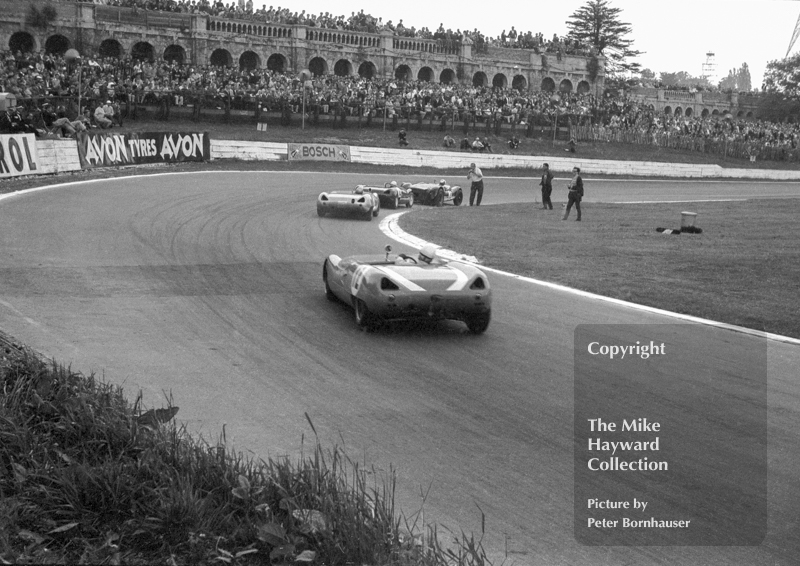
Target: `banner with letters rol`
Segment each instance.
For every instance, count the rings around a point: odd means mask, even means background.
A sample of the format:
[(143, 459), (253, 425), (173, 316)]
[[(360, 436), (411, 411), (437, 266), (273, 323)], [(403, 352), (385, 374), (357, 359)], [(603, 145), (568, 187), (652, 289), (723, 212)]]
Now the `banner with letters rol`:
[(7, 134), (0, 135), (0, 178), (7, 178), (26, 175), (37, 174), (41, 168), (38, 160), (35, 135), (28, 133), (19, 133), (17, 134)]
[(350, 147), (345, 145), (340, 145), (320, 143), (307, 143), (303, 144), (291, 143), (287, 143), (288, 160), (341, 161), (351, 161), (350, 152)]
[(108, 133), (85, 132), (78, 135), (78, 154), (83, 168), (153, 163), (167, 163), (193, 161), (204, 161), (210, 159), (210, 140), (207, 133), (134, 132), (114, 134)]

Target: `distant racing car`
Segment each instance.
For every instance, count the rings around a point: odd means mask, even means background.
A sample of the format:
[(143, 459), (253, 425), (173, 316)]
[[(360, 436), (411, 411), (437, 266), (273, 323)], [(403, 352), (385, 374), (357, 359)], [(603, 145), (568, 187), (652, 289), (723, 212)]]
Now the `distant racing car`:
[(465, 322), (471, 332), (479, 334), (487, 330), (491, 317), (491, 290), (487, 276), (475, 265), (458, 261), (447, 261), (437, 257), (435, 246), (425, 245), (416, 258), (403, 254), (391, 255), (391, 246), (386, 246), (385, 255), (340, 257), (332, 254), (324, 260), (322, 275), (326, 296), (331, 300), (338, 299), (353, 307), (357, 325), (368, 330), (375, 329), (382, 321), (418, 319), (451, 319)]
[(324, 192), (319, 195), (317, 201), (317, 212), (320, 217), (324, 217), (328, 213), (347, 213), (359, 215), (365, 219), (369, 220), (378, 215), (380, 208), (380, 200), (378, 195), (370, 191), (357, 189), (353, 192), (336, 191), (330, 192)]
[(403, 186), (408, 186), (413, 193), (415, 202), (420, 204), (436, 206), (440, 206), (449, 202), (458, 207), (463, 201), (463, 191), (461, 187), (448, 185), (444, 179), (441, 180), (429, 183), (425, 182), (420, 182), (412, 184), (407, 183), (403, 183)]
[(414, 202), (414, 195), (408, 182), (400, 186), (394, 181), (391, 182), (385, 183), (383, 187), (376, 187), (365, 185), (360, 185), (356, 187), (356, 191), (360, 190), (373, 192), (378, 195), (382, 206), (389, 208), (396, 209), (403, 205), (409, 208), (413, 206)]

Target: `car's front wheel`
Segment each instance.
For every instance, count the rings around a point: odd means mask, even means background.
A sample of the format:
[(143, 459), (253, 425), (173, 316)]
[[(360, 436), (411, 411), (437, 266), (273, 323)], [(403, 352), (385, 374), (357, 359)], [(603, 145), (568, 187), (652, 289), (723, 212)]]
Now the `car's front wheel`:
[(406, 207), (409, 208), (413, 207), (414, 202), (414, 198), (412, 193), (409, 197)]
[(489, 312), (472, 315), (464, 320), (469, 330), (474, 334), (481, 334), (486, 331), (489, 325), (491, 317), (491, 313)]
[(363, 300), (356, 298), (355, 300), (355, 316), (356, 324), (361, 328), (367, 331), (371, 331), (375, 329), (376, 325), (376, 320), (374, 314), (370, 312), (366, 304)]
[(380, 209), (380, 202), (377, 198), (373, 207), (372, 214), (372, 216), (377, 217), (379, 213)]
[(397, 209), (398, 209), (400, 205), (399, 198), (396, 194), (393, 200), (392, 207), (390, 208)]
[(326, 214), (326, 212), (323, 207), (318, 206), (317, 208), (317, 212), (319, 217), (324, 217)]
[(453, 200), (453, 204), (456, 206), (460, 206), (463, 200), (463, 193), (462, 191), (458, 191), (455, 195)]

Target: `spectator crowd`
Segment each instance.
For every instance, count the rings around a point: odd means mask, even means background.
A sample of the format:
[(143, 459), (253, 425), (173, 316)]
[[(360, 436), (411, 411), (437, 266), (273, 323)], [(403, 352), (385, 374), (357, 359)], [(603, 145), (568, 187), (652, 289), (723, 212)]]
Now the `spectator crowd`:
[(253, 70), (208, 66), (194, 66), (161, 60), (151, 62), (128, 59), (86, 57), (80, 66), (56, 54), (0, 52), (0, 91), (14, 94), (20, 104), (0, 117), (1, 132), (23, 131), (72, 136), (88, 128), (107, 128), (121, 125), (124, 119), (133, 118), (140, 105), (157, 105), (160, 118), (167, 119), (172, 106), (192, 106), (195, 119), (203, 107), (250, 110), (255, 112), (308, 113), (309, 118), (324, 115), (386, 120), (392, 123), (428, 120), (452, 125), (459, 122), (474, 128), (485, 127), (487, 133), (499, 134), (503, 124), (509, 124), (530, 135), (536, 127), (550, 127), (558, 116), (560, 126), (570, 125), (577, 141), (612, 141), (681, 147), (705, 152), (721, 142), (743, 157), (755, 155), (770, 159), (797, 159), (800, 128), (797, 124), (777, 123), (712, 116), (671, 116), (648, 109), (625, 96), (607, 94), (598, 98), (589, 93), (524, 92), (510, 88), (388, 79), (372, 80), (357, 76), (317, 76), (308, 90), (296, 77), (264, 69)]
[(472, 31), (446, 28), (441, 23), (435, 32), (426, 27), (418, 28), (404, 24), (401, 18), (396, 24), (389, 20), (385, 22), (381, 18), (365, 13), (363, 9), (348, 16), (322, 12), (315, 14), (293, 11), (288, 8), (263, 5), (256, 9), (252, 0), (242, 0), (226, 3), (221, 0), (212, 1), (208, 0), (96, 0), (95, 4), (125, 7), (144, 10), (199, 14), (223, 18), (289, 25), (301, 25), (326, 29), (372, 33), (388, 31), (397, 36), (424, 39), (434, 39), (450, 45), (468, 41), (480, 52), (485, 52), (490, 47), (502, 47), (532, 49), (539, 53), (589, 55), (593, 54), (590, 48), (570, 38), (554, 36), (549, 41), (542, 33), (518, 32), (513, 25), (509, 31), (503, 30), (499, 36), (493, 37), (486, 36), (476, 28)]

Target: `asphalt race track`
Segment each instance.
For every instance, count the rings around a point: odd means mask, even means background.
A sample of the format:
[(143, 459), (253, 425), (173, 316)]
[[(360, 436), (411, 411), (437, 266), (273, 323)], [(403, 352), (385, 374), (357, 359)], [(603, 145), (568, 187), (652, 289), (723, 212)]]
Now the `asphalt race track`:
[[(484, 336), (472, 336), (460, 322), (433, 324), (419, 328), (401, 325), (371, 334), (357, 330), (350, 308), (326, 301), (320, 275), (326, 254), (379, 253), (388, 242), (398, 251), (413, 251), (381, 234), (378, 221), (316, 216), (314, 201), (324, 183), (341, 189), (387, 180), (351, 174), (247, 173), (211, 172), (105, 180), (34, 191), (0, 200), (0, 328), (62, 364), (124, 386), (131, 397), (141, 388), (148, 406), (160, 406), (169, 394), (180, 408), (178, 418), (214, 443), (224, 429), (234, 448), (262, 457), (299, 454), (302, 435), (310, 436), (307, 412), (325, 444), (344, 443), (351, 456), (381, 470), (397, 469), (399, 502), (409, 516), (424, 504), (424, 521), (480, 534), (482, 509), (487, 527), (484, 543), (497, 563), (558, 565), (630, 564), (745, 565), (800, 563), (800, 416), (800, 346), (768, 341), (768, 530), (761, 546), (583, 546), (575, 541), (573, 523), (573, 339), (578, 324), (674, 324), (676, 320), (494, 274), (493, 322)], [(799, 197), (800, 185), (791, 183), (640, 181), (587, 181), (587, 217), (592, 202), (674, 201)], [(488, 177), (484, 204), (533, 200), (533, 181)], [(709, 352), (760, 338), (703, 326), (702, 343)], [(703, 405), (690, 396), (673, 400), (685, 412), (703, 412)], [(699, 375), (715, 356), (684, 360)], [(565, 180), (556, 179), (554, 200), (563, 201)]]

